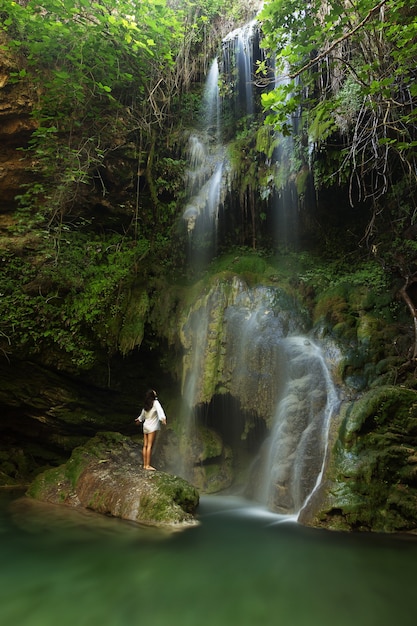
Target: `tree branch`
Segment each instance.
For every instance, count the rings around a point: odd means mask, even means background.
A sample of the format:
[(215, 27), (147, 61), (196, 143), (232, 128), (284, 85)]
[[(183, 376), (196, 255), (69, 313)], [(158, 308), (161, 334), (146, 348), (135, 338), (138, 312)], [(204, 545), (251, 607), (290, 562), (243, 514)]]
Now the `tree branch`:
[(410, 296), (407, 291), (410, 286), (417, 283), (417, 277), (411, 277), (411, 280), (407, 275), (406, 281), (402, 288), (399, 291), (399, 293), (407, 305), (410, 311), (413, 318), (414, 326), (414, 347), (412, 355), (412, 360), (417, 360), (417, 310)]

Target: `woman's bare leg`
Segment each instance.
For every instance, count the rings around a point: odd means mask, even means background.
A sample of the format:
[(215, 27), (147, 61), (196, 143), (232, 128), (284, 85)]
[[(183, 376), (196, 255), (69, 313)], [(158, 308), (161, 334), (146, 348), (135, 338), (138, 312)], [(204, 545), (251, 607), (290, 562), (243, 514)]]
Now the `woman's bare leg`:
[(156, 431), (152, 432), (153, 433), (144, 434), (143, 457), (143, 463), (144, 469), (151, 470), (156, 470), (150, 465), (151, 460), (151, 456), (152, 448), (156, 435)]
[(143, 466), (144, 470), (146, 468), (147, 460), (146, 456), (147, 444), (147, 439), (148, 435), (146, 434), (144, 434), (143, 443), (142, 453), (143, 461)]

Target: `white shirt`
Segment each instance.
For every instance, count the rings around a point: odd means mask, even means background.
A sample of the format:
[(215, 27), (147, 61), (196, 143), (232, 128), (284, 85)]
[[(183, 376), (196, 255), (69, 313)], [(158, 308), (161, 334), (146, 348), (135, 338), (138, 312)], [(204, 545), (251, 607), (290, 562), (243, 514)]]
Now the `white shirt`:
[(160, 429), (160, 422), (166, 423), (166, 416), (162, 407), (159, 401), (155, 398), (152, 408), (146, 412), (144, 408), (138, 418), (139, 421), (144, 423), (143, 432), (146, 434), (156, 431)]

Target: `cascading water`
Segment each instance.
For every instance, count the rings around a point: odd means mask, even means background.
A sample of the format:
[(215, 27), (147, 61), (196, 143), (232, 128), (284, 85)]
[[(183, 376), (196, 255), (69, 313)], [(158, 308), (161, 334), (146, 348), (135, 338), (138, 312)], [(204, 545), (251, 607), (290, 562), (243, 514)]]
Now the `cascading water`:
[(308, 337), (299, 334), (303, 326), (302, 320), (291, 304), (285, 301), (279, 289), (263, 287), (249, 288), (241, 281), (239, 287), (235, 287), (233, 299), (224, 310), (225, 342), (224, 370), (230, 378), (229, 386), (231, 394), (239, 398), (243, 406), (250, 407), (253, 414), (260, 410), (270, 413), (269, 419), (270, 435), (264, 443), (251, 475), (248, 490), (252, 492), (252, 497), (271, 510), (284, 514), (297, 516), (321, 482), (327, 450), (328, 435), (331, 419), (338, 405), (338, 396), (321, 348)]
[(225, 155), (223, 147), (217, 144), (212, 147), (208, 146), (201, 137), (191, 135), (189, 142), (189, 158), (190, 168), (187, 175), (187, 188), (192, 194), (183, 214), (183, 218), (186, 222), (190, 245), (190, 264), (200, 268), (204, 266), (213, 254), (217, 237), (218, 212), (224, 196), (226, 188), (223, 180), (223, 176)]
[(194, 480), (193, 467), (195, 460), (190, 452), (196, 439), (196, 435), (194, 411), (199, 393), (199, 387), (204, 375), (203, 369), (204, 364), (203, 355), (206, 349), (209, 326), (209, 307), (197, 315), (190, 315), (189, 324), (184, 329), (184, 342), (189, 348), (183, 364), (183, 368), (181, 421), (179, 443), (179, 454), (175, 468), (175, 472), (191, 482)]
[[(258, 418), (266, 421), (269, 432), (250, 470), (245, 494), (262, 505), (278, 513), (297, 517), (321, 483), (326, 458), (329, 427), (338, 405), (338, 399), (324, 355), (319, 345), (302, 332), (304, 321), (301, 313), (280, 288), (260, 286), (251, 288), (242, 280), (236, 277), (230, 282), (218, 282), (191, 310), (183, 327), (183, 344), (187, 349), (184, 359), (183, 392), (188, 411), (183, 417), (187, 450), (180, 453), (184, 463), (180, 474), (191, 480), (193, 473), (191, 449), (198, 449), (195, 439), (194, 409), (208, 402), (215, 387), (238, 401), (242, 410), (253, 416), (246, 426), (250, 430)], [(221, 419), (233, 419), (227, 410)], [(221, 432), (221, 420), (217, 419), (218, 428)], [(242, 432), (239, 438), (244, 439), (246, 435)]]
[[(256, 20), (232, 32), (223, 41), (220, 62), (216, 57), (212, 63), (206, 79), (200, 116), (200, 126), (191, 133), (189, 141), (188, 166), (186, 177), (186, 185), (188, 200), (183, 215), (187, 230), (189, 245), (189, 263), (194, 270), (204, 268), (207, 263), (217, 253), (217, 240), (219, 213), (227, 195), (230, 190), (230, 168), (225, 141), (234, 134), (237, 121), (252, 119), (254, 112), (254, 95), (256, 91), (253, 80), (256, 67), (256, 61), (263, 57), (259, 47), (259, 35)], [(220, 82), (222, 86), (222, 96), (219, 87)]]
[(220, 122), (220, 106), (219, 83), (219, 68), (217, 58), (215, 58), (210, 67), (207, 77), (204, 91), (203, 102), (203, 117), (205, 126), (210, 133), (216, 137), (217, 142), (220, 142), (221, 131)]
[(226, 168), (226, 156), (225, 149), (220, 140), (221, 130), (220, 121), (219, 72), (217, 58), (212, 63), (207, 79), (204, 94), (201, 113), (201, 128), (195, 129), (189, 137), (188, 166), (186, 177), (186, 186), (189, 199), (183, 213), (183, 219), (186, 223), (189, 243), (189, 263), (194, 270), (205, 266), (215, 252), (217, 237), (218, 213), (227, 191)]
[[(194, 466), (198, 464), (197, 453), (193, 454), (198, 448), (195, 415), (195, 408), (209, 402), (217, 388), (235, 399), (245, 411), (265, 421), (269, 432), (250, 473), (246, 495), (275, 512), (296, 517), (307, 504), (321, 482), (324, 471), (330, 422), (338, 403), (337, 395), (321, 348), (303, 333), (303, 320), (279, 288), (261, 287), (250, 288), (236, 277), (232, 287), (219, 283), (191, 308), (182, 330), (184, 353), (182, 390), (183, 398), (181, 452), (182, 466), (176, 469), (184, 477), (192, 480)], [(201, 127), (191, 134), (189, 144), (187, 184), (189, 199), (183, 215), (187, 227), (191, 248), (190, 263), (201, 269), (215, 252), (219, 212), (228, 191), (229, 166), (225, 142), (231, 132), (248, 125), (254, 114), (254, 67), (262, 55), (259, 50), (259, 34), (255, 21), (246, 26), (233, 32), (224, 40), (221, 61), (214, 60), (208, 75), (203, 99)], [(287, 172), (292, 140), (282, 141), (273, 156), (277, 168)], [(288, 199), (284, 193), (279, 199), (286, 213), (295, 211), (293, 198)], [(221, 120), (233, 115), (234, 119), (227, 129), (222, 128)], [(288, 227), (278, 223), (286, 243)], [(293, 194), (294, 185), (286, 185), (287, 192)], [(227, 97), (220, 98), (219, 83)]]
[(279, 348), (285, 356), (281, 382), (282, 391), (278, 400), (270, 436), (265, 445), (260, 479), (259, 500), (270, 509), (285, 514), (298, 515), (321, 483), (327, 451), (330, 422), (338, 405), (338, 397), (322, 352), (320, 347), (304, 336), (290, 336), (281, 341)]
[(232, 96), (231, 100), (234, 106), (234, 114), (236, 120), (246, 116), (252, 116), (254, 112), (254, 76), (256, 68), (255, 61), (260, 59), (260, 53), (257, 39), (258, 27), (257, 22), (254, 20), (246, 25), (231, 32), (223, 41), (222, 72), (223, 81), (231, 91)]
[[(223, 131), (221, 121), (225, 117), (224, 112), (225, 102), (233, 104), (233, 115), (234, 119), (243, 115), (253, 115), (253, 91), (252, 84), (254, 57), (253, 53), (254, 47), (255, 22), (251, 22), (248, 26), (235, 30), (223, 41), (221, 63), (223, 85), (227, 84), (227, 98), (221, 98), (219, 86), (220, 79), (219, 62), (217, 58), (213, 60), (206, 79), (200, 116), (200, 126), (190, 134), (188, 150), (188, 167), (186, 175), (186, 185), (188, 200), (183, 215), (187, 230), (189, 246), (189, 264), (192, 270), (200, 271), (216, 253), (219, 212), (229, 190), (229, 165), (226, 147), (222, 140)], [(189, 356), (192, 367), (184, 366), (182, 389), (183, 406), (182, 411), (182, 425), (184, 432), (188, 433), (187, 439), (191, 440), (195, 436), (194, 423), (194, 409), (200, 396), (199, 384), (203, 377), (203, 364), (208, 332), (208, 316), (203, 312), (199, 312), (198, 316), (192, 316), (188, 330)], [(181, 475), (190, 478), (192, 470), (185, 453), (180, 455), (182, 459), (181, 467), (177, 469)], [(234, 88), (232, 75), (238, 78), (237, 88)]]
[[(274, 169), (275, 178), (277, 182), (275, 190), (273, 203), (274, 207), (273, 213), (275, 221), (274, 226), (277, 244), (283, 246), (298, 244), (299, 225), (298, 220), (300, 199), (297, 189), (297, 178), (300, 174), (295, 172), (295, 163), (299, 163), (300, 156), (295, 154), (295, 145), (294, 138), (297, 134), (299, 122), (300, 111), (296, 110), (293, 114), (288, 116), (286, 122), (287, 132), (275, 133), (275, 147), (271, 159)], [(286, 89), (290, 81), (286, 69), (279, 73), (275, 67), (274, 76), (274, 88), (282, 88)], [(301, 175), (309, 175), (307, 171)], [(292, 94), (287, 94), (287, 100)]]

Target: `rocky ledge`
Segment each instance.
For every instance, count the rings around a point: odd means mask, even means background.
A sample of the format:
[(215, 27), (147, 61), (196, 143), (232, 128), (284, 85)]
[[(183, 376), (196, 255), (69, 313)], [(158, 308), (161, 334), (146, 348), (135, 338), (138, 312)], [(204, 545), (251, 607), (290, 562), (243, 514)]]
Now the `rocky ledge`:
[(182, 478), (158, 471), (146, 471), (141, 468), (141, 446), (130, 439), (117, 433), (102, 432), (98, 434), (86, 444), (75, 449), (68, 462), (57, 468), (50, 469), (39, 475), (30, 486), (27, 492), (27, 496), (41, 501), (88, 509), (102, 514), (153, 526), (179, 528), (198, 524), (195, 514), (199, 501), (199, 495), (196, 489)]

